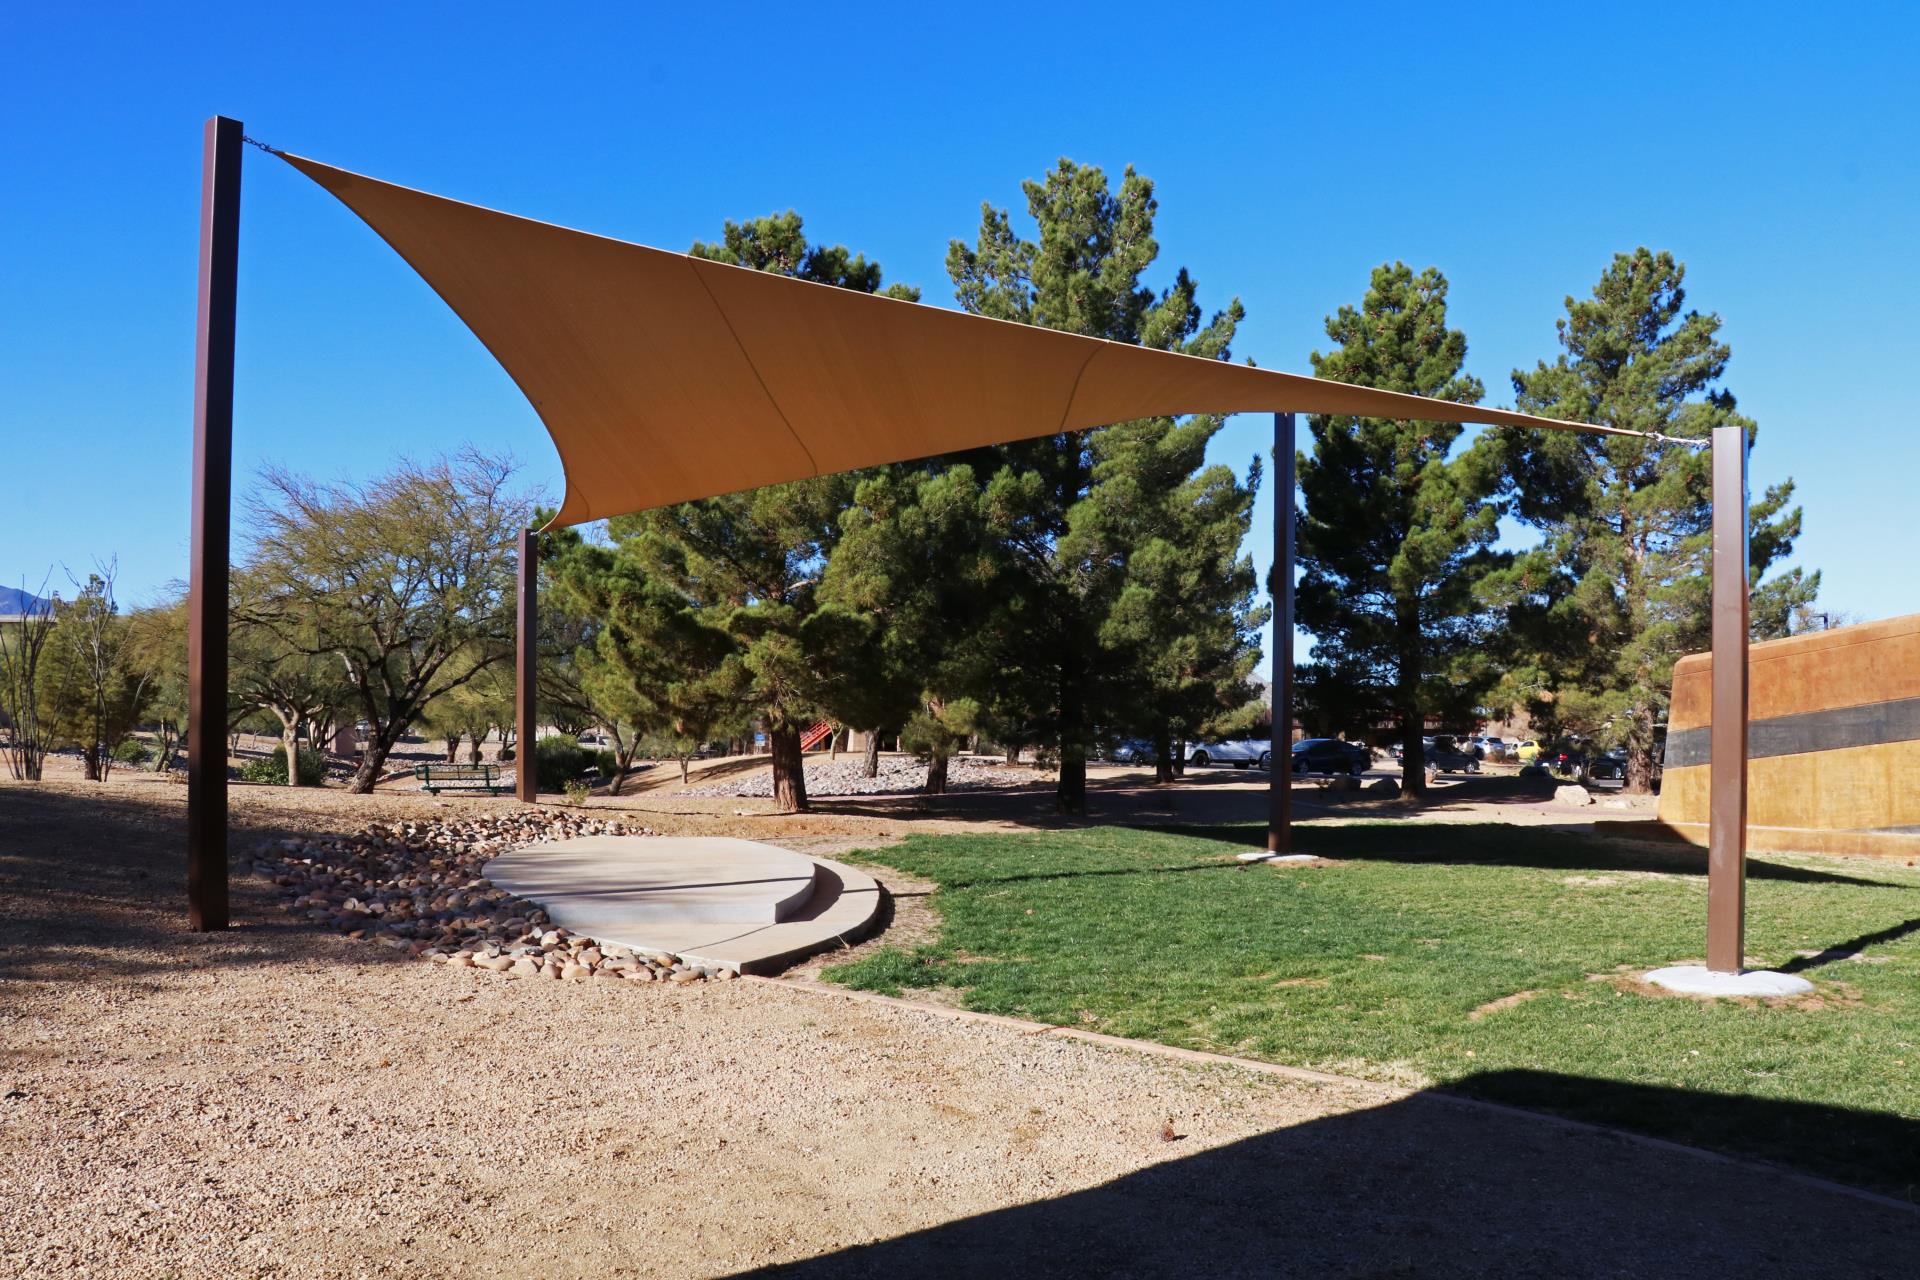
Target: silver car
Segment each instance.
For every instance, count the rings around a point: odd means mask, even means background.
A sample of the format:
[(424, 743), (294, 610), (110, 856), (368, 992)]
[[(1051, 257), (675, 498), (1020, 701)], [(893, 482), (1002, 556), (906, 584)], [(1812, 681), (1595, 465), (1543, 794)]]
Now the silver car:
[(1188, 763), (1202, 767), (1217, 763), (1230, 764), (1237, 768), (1269, 768), (1271, 761), (1270, 741), (1266, 740), (1241, 739), (1189, 744), (1187, 757)]

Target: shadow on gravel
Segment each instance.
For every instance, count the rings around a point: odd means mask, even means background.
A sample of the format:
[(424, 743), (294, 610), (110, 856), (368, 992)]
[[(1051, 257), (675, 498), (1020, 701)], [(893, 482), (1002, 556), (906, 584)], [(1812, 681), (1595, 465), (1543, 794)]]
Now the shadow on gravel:
[[(316, 944), (332, 937), (278, 912), (272, 889), (247, 872), (250, 851), (265, 842), (314, 830), (281, 824), (239, 826), (230, 832), (232, 929), (218, 934), (192, 934), (186, 929), (185, 872), (185, 810), (180, 797), (161, 792), (151, 797), (103, 788), (98, 794), (78, 789), (10, 785), (0, 792), (0, 917), (7, 927), (0, 947), (0, 994), (13, 984), (131, 976), (151, 978), (165, 970), (285, 962), (297, 954), (305, 962), (331, 953)], [(356, 959), (374, 959), (379, 951), (367, 947)]]
[[(1321, 1119), (1156, 1165), (1085, 1191), (953, 1221), (915, 1233), (751, 1273), (787, 1277), (1103, 1276), (1504, 1277), (1888, 1277), (1911, 1274), (1920, 1214), (1788, 1174), (1528, 1116), (1476, 1108), (1431, 1092), (1377, 1108)], [(1805, 1131), (1827, 1146), (1836, 1171), (1905, 1199), (1919, 1178), (1920, 1124), (1902, 1117), (1529, 1072), (1499, 1072), (1468, 1078), (1458, 1088), (1478, 1096), (1542, 1106), (1548, 1099), (1582, 1098), (1584, 1114), (1701, 1113), (1703, 1123)]]
[[(1587, 835), (1490, 822), (1327, 826), (1302, 824), (1293, 829), (1293, 850), (1334, 859), (1419, 864), (1486, 865), (1576, 871), (1639, 871), (1705, 877), (1705, 851), (1683, 844), (1628, 843)], [(1903, 890), (1907, 887), (1885, 881), (1750, 857), (1747, 871), (1751, 879), (1813, 884), (1831, 884)], [(1175, 827), (1130, 823), (1140, 829), (1198, 838), (1246, 849), (1265, 846), (1264, 827), (1192, 824)]]

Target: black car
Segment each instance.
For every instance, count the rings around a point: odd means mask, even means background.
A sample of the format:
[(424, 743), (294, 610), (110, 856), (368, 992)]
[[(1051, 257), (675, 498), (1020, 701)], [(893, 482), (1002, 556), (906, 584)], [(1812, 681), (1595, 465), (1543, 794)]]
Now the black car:
[(1348, 774), (1355, 777), (1361, 776), (1372, 763), (1372, 752), (1363, 745), (1334, 739), (1312, 738), (1292, 744), (1292, 771), (1296, 774)]
[(1594, 757), (1586, 763), (1585, 776), (1594, 780), (1614, 780), (1624, 782), (1626, 775), (1626, 763), (1623, 753), (1609, 752)]

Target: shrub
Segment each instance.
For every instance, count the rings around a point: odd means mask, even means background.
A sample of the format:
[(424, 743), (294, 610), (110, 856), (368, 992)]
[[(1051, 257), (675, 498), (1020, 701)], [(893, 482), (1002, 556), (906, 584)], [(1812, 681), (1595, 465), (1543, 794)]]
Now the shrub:
[(588, 772), (594, 765), (593, 753), (582, 747), (571, 737), (560, 735), (549, 735), (538, 740), (535, 750), (537, 784), (540, 790), (550, 792), (563, 791), (569, 782), (575, 781)]
[(131, 766), (138, 766), (145, 763), (152, 754), (147, 745), (137, 739), (128, 739), (118, 745), (111, 755), (115, 762)]
[[(271, 756), (250, 761), (240, 769), (240, 776), (243, 781), (286, 786), (287, 780), (286, 752), (283, 745), (275, 748)], [(325, 754), (315, 749), (302, 749), (299, 753), (299, 779), (303, 786), (318, 786), (324, 781), (327, 765)]]
[(594, 765), (602, 779), (611, 779), (615, 777), (619, 770), (617, 753), (610, 748), (601, 748), (594, 753)]

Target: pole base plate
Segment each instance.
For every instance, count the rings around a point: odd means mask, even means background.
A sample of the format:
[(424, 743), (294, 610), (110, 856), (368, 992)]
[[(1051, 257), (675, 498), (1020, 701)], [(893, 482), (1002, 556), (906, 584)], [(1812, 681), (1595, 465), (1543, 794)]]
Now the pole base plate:
[(1701, 965), (1681, 965), (1662, 968), (1644, 975), (1647, 982), (1679, 993), (1717, 997), (1780, 998), (1805, 994), (1813, 991), (1813, 983), (1797, 975), (1765, 970), (1744, 970), (1738, 973), (1714, 972)]

